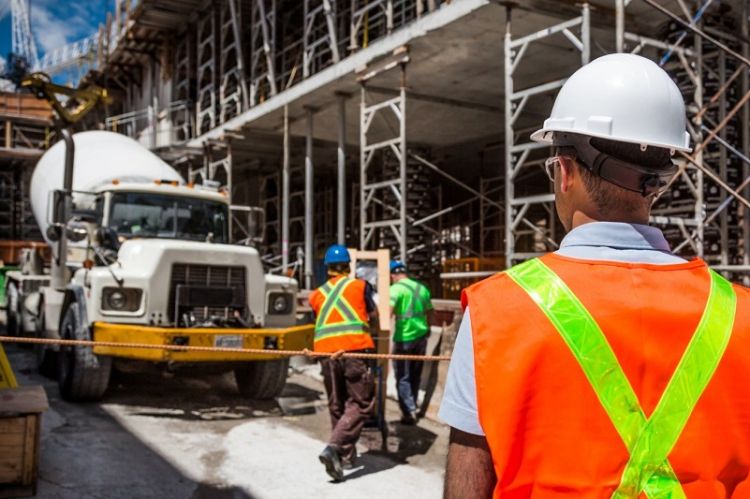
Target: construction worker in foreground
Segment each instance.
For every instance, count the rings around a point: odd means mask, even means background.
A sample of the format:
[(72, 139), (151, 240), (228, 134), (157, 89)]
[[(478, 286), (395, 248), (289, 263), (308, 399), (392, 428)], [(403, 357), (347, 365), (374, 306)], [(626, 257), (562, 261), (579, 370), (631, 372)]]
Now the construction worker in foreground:
[(327, 395), (332, 427), (332, 433), (328, 444), (318, 458), (334, 481), (342, 481), (344, 477), (343, 469), (352, 467), (356, 454), (356, 444), (364, 424), (373, 411), (375, 403), (374, 380), (366, 360), (340, 357), (344, 352), (374, 352), (374, 343), (369, 331), (377, 331), (377, 315), (372, 288), (366, 281), (349, 277), (351, 260), (348, 250), (340, 245), (333, 245), (327, 250), (324, 260), (330, 280), (311, 294), (309, 300), (316, 316), (314, 340), (314, 351), (332, 353), (333, 357), (321, 359), (321, 368)]
[(553, 148), (546, 165), (554, 186), (557, 213), (567, 233), (558, 251), (513, 267), (467, 289), (463, 296), (465, 315), (456, 340), (440, 415), (452, 427), (445, 485), (445, 498), (560, 498), (680, 498), (750, 497), (750, 327), (748, 290), (729, 283), (700, 260), (686, 261), (672, 253), (661, 231), (648, 225), (651, 202), (677, 171), (672, 159), (674, 151), (690, 152), (683, 98), (670, 77), (654, 63), (637, 55), (615, 54), (598, 58), (572, 75), (557, 95), (551, 116), (531, 138)]
[[(391, 280), (390, 295), (390, 303), (395, 323), (393, 342), (393, 354), (425, 356), (430, 329), (429, 319), (433, 309), (429, 289), (418, 281), (409, 277), (404, 262), (392, 261), (390, 265)], [(415, 425), (419, 416), (417, 403), (423, 365), (423, 361), (401, 360), (393, 360), (399, 404), (402, 413), (401, 424)]]

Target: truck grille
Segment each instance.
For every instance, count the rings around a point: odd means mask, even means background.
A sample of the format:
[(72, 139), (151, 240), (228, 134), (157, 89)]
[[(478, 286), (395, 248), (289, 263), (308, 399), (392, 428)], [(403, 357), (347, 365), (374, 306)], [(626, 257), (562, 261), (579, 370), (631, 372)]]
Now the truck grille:
[[(168, 313), (170, 321), (175, 322), (175, 318), (181, 318), (184, 313), (191, 314), (198, 321), (203, 321), (212, 317), (230, 318), (234, 310), (239, 310), (243, 315), (247, 307), (246, 282), (246, 269), (241, 266), (226, 266), (187, 264), (173, 264), (171, 274)], [(221, 306), (216, 305), (217, 297), (221, 297)], [(186, 301), (185, 297), (189, 295), (190, 299)], [(175, 310), (178, 305), (180, 310)], [(226, 299), (227, 295), (232, 298)]]

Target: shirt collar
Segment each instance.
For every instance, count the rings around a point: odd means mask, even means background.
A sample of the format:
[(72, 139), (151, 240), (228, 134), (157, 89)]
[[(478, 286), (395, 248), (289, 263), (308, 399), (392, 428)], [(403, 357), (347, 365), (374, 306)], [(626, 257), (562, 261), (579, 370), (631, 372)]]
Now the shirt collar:
[(601, 246), (620, 249), (631, 249), (654, 250), (666, 252), (671, 252), (669, 245), (661, 231), (657, 228), (646, 225), (615, 222), (592, 222), (576, 227), (565, 236), (561, 243), (560, 248), (579, 246)]

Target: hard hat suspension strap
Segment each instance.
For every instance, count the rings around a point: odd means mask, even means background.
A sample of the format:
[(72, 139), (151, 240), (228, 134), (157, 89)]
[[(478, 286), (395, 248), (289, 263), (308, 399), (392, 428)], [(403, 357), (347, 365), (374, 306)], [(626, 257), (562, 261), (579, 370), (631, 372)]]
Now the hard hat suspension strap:
[(564, 133), (555, 133), (553, 141), (556, 146), (569, 146), (576, 149), (576, 159), (593, 174), (621, 188), (638, 193), (645, 197), (659, 193), (666, 186), (677, 170), (677, 166), (670, 160), (660, 168), (649, 168), (630, 162), (622, 160), (599, 150), (591, 143), (593, 137), (578, 134)]

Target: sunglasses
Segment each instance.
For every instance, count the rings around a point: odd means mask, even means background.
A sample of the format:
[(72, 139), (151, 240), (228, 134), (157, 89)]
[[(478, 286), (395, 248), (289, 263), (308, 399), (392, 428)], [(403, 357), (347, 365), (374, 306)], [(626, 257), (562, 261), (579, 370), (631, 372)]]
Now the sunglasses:
[(560, 156), (553, 156), (546, 159), (544, 163), (544, 170), (550, 181), (554, 183), (555, 175), (555, 166), (560, 163)]

